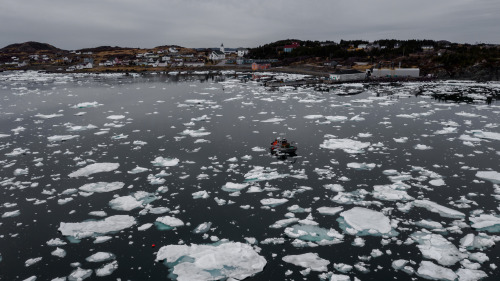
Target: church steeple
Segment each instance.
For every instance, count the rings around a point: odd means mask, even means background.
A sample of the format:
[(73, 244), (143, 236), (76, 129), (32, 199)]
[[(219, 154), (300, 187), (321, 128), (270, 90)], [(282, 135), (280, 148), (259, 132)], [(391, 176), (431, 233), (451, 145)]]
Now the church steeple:
[(223, 53), (225, 53), (225, 51), (223, 43), (222, 43), (220, 47), (220, 51)]

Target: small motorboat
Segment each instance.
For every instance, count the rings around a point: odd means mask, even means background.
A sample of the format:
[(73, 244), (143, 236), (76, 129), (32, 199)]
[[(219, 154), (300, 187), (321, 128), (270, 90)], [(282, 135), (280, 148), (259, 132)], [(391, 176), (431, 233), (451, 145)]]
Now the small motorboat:
[(286, 139), (280, 141), (275, 140), (271, 145), (270, 148), (271, 154), (294, 154), (297, 150), (297, 145), (293, 142), (290, 143), (286, 141)]

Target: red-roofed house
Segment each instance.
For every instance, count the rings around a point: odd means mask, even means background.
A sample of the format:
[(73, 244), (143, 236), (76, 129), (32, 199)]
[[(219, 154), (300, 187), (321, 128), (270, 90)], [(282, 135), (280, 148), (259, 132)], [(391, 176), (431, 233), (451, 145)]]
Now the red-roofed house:
[(296, 42), (294, 42), (289, 45), (286, 45), (282, 48), (284, 48), (284, 52), (292, 52), (293, 49), (300, 47), (300, 43)]

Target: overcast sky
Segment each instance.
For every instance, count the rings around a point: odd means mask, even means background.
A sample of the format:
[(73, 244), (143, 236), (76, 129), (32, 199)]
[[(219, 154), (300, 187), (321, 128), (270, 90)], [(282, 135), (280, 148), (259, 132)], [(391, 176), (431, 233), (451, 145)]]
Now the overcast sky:
[(99, 0), (0, 0), (0, 48), (15, 43), (34, 41), (52, 44), (56, 47), (68, 50), (109, 45), (114, 46), (150, 48), (161, 45), (179, 45), (185, 47), (216, 47), (223, 43), (227, 47), (254, 47), (282, 39), (321, 40), (332, 40), (337, 42), (341, 40), (360, 39), (373, 41), (379, 39), (423, 39), (446, 40), (461, 43), (500, 43), (500, 0), (299, 0)]

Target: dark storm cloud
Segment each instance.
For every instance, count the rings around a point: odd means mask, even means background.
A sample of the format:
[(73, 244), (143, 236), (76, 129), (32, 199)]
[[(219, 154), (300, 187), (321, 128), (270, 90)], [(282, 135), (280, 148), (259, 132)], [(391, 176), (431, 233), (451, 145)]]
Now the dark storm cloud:
[(268, 0), (241, 1), (235, 0), (175, 0), (171, 1), (151, 0), (142, 1), (120, 0), (3, 0), (0, 16), (0, 46), (27, 41), (46, 42), (65, 49), (74, 49), (104, 45), (131, 47), (151, 47), (167, 44), (174, 44), (190, 47), (218, 46), (221, 42), (230, 47), (246, 46), (251, 47), (282, 39), (293, 38), (308, 40), (321, 40), (360, 39), (371, 40), (391, 38), (398, 39), (445, 39), (450, 41), (471, 43), (480, 42), (499, 43), (500, 37), (499, 19), (500, 0), (422, 0), (418, 1), (360, 0), (345, 1), (317, 0), (302, 1)]

